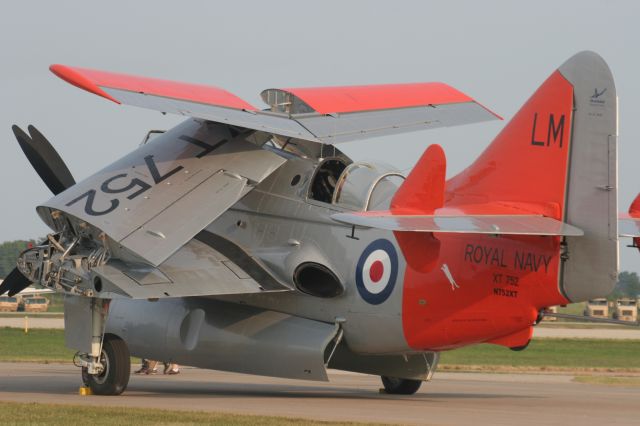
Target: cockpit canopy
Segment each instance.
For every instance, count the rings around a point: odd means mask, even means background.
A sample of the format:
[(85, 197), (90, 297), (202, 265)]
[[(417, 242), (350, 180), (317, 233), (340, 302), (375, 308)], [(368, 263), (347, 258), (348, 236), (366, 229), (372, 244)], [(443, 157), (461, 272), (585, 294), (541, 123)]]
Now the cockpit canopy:
[(390, 166), (384, 165), (364, 163), (355, 163), (347, 164), (342, 158), (327, 158), (318, 166), (309, 186), (308, 197), (314, 200), (335, 205), (348, 210), (361, 211), (383, 209), (388, 208), (392, 196), (396, 191), (405, 177)]

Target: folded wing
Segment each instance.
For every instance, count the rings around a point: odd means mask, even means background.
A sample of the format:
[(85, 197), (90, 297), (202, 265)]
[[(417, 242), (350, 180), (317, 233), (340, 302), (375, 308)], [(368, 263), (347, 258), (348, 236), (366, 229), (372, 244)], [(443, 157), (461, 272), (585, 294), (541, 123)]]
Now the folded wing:
[(465, 94), (443, 83), (426, 83), (266, 90), (261, 95), (271, 110), (261, 111), (227, 91), (216, 87), (169, 81), (53, 64), (51, 71), (69, 83), (120, 104), (125, 104), (227, 124), (284, 136), (328, 144), (332, 144), (371, 137), (425, 129), (460, 125), (501, 118)]
[(66, 222), (59, 224), (59, 211), (71, 217), (78, 234), (90, 232), (83, 228), (89, 223), (113, 241), (112, 246), (128, 249), (150, 264), (158, 266), (285, 162), (283, 158), (246, 141), (242, 135), (234, 136), (227, 126), (214, 123), (200, 123), (190, 120), (140, 147), (111, 165), (64, 191), (37, 208), (42, 219), (54, 229), (62, 229)]

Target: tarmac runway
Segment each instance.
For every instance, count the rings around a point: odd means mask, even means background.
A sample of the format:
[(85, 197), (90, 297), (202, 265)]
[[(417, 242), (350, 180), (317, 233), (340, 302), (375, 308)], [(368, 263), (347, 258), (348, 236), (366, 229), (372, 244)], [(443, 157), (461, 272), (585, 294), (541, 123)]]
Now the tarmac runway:
[(455, 373), (436, 373), (434, 381), (423, 385), (419, 393), (411, 396), (395, 396), (378, 393), (380, 383), (377, 377), (332, 371), (330, 383), (309, 382), (269, 378), (186, 368), (177, 376), (132, 376), (127, 392), (119, 397), (77, 396), (80, 381), (78, 369), (70, 365), (52, 364), (0, 363), (0, 401), (35, 402), (69, 404), (84, 404), (184, 410), (195, 410), (298, 417), (310, 419), (397, 423), (452, 425), (468, 424), (479, 425), (579, 425), (594, 424), (637, 425), (640, 418), (640, 387), (618, 387), (575, 383), (570, 375)]

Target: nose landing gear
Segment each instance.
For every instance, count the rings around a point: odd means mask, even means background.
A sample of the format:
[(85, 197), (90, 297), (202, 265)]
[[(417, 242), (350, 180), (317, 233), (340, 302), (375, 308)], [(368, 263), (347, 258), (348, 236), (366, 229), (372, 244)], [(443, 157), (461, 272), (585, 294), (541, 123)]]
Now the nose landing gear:
[(104, 337), (101, 354), (99, 360), (101, 373), (95, 374), (89, 374), (88, 367), (82, 367), (82, 379), (84, 384), (92, 389), (93, 394), (100, 395), (120, 395), (126, 388), (129, 381), (131, 364), (130, 363), (130, 354), (125, 341), (114, 335), (107, 334)]
[[(81, 309), (85, 318), (89, 316), (91, 320), (90, 337), (89, 352), (77, 354), (77, 365), (82, 367), (82, 379), (84, 384), (90, 388), (93, 394), (100, 395), (119, 395), (126, 389), (129, 380), (131, 364), (129, 351), (126, 342), (114, 334), (105, 334), (105, 327), (109, 309), (110, 300), (93, 298), (89, 301), (82, 301), (80, 307), (88, 307), (89, 310)], [(75, 322), (70, 320), (70, 324), (76, 324), (77, 318)], [(69, 310), (70, 317), (74, 309)], [(86, 348), (86, 340), (84, 340)]]

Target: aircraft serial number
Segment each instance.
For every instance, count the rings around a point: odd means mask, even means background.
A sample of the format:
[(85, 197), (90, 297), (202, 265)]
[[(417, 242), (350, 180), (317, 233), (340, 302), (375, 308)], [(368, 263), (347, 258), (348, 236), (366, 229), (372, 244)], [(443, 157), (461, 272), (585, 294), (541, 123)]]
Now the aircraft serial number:
[[(137, 177), (131, 178), (126, 184), (126, 180), (129, 176), (128, 173), (122, 173), (109, 177), (100, 184), (99, 191), (105, 194), (124, 194), (136, 189), (125, 198), (132, 200), (143, 194), (154, 186), (162, 182), (185, 168), (182, 166), (178, 166), (165, 173), (161, 173), (157, 166), (153, 155), (146, 155), (144, 159), (145, 164), (153, 181), (153, 185)], [(120, 199), (116, 197), (109, 200), (109, 206), (102, 210), (96, 210), (94, 205), (98, 189), (92, 188), (70, 201), (66, 206), (69, 207), (85, 199), (84, 211), (87, 215), (94, 216), (100, 216), (108, 214), (117, 209), (120, 205)], [(212, 152), (224, 144), (228, 142), (226, 138), (213, 145), (211, 145), (186, 135), (182, 135), (178, 139), (202, 148), (194, 157), (201, 158)]]

